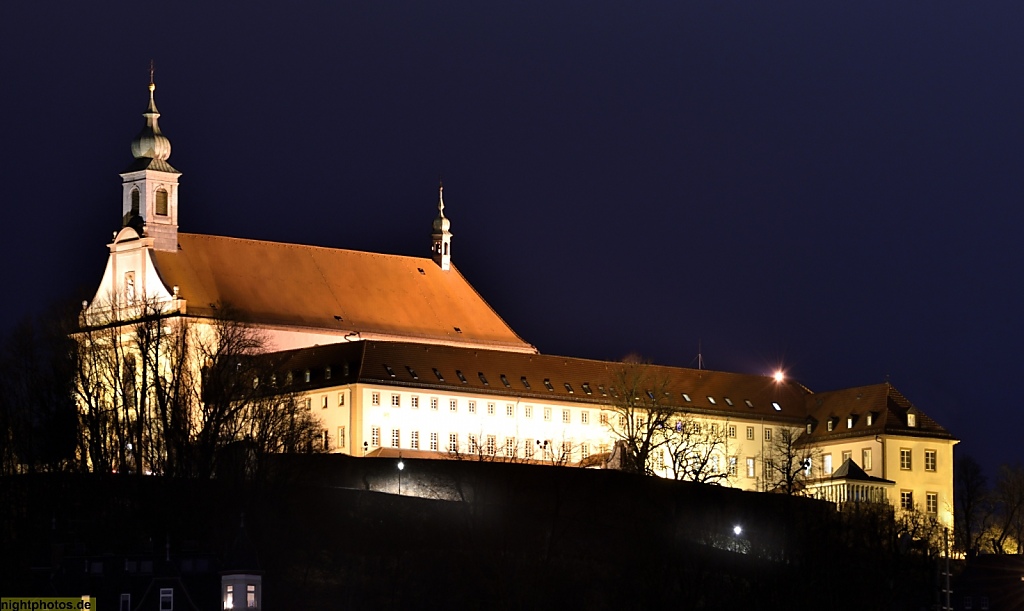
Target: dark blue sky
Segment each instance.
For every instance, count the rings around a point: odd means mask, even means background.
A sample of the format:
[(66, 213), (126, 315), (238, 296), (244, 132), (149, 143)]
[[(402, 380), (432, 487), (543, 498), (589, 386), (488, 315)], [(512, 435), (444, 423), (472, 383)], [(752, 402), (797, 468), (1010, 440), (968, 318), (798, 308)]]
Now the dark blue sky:
[(1024, 296), (1020, 287), (1024, 146), (1024, 5), (1019, 2), (532, 2), (315, 2), (187, 3), (59, 1), (0, 5), (0, 194), (7, 297), (0, 306), (3, 329), (47, 303), (99, 282), (111, 233), (120, 223), (120, 172), (130, 161), (129, 142), (143, 124), (148, 61), (155, 58), (161, 125), (173, 144), (171, 163), (181, 171), (181, 230), (427, 256), (439, 173), (444, 176), (455, 263), (514, 329), (544, 352), (615, 360), (633, 351), (665, 364), (694, 365), (699, 341), (708, 368), (763, 373), (780, 364), (815, 391), (890, 380), (916, 404), (949, 428), (987, 467), (1021, 458), (1017, 441), (1024, 426), (1021, 392)]

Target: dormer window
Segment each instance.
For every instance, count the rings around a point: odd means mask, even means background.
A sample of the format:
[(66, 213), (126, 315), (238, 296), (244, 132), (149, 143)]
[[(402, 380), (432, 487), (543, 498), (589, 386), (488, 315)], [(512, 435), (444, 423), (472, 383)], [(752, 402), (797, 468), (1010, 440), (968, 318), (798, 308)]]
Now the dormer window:
[(311, 371), (307, 368), (304, 372), (304, 381), (308, 384), (311, 380)]
[(827, 431), (831, 432), (834, 428), (834, 420), (830, 418), (827, 422)]
[(325, 372), (324, 375), (325, 379), (331, 379), (332, 372), (330, 366), (329, 366), (325, 368)]
[(162, 188), (158, 188), (155, 193), (155, 207), (154, 205), (155, 214), (159, 216), (168, 216), (168, 194), (166, 190)]
[(850, 415), (847, 419), (847, 427), (848, 429), (852, 429), (854, 425), (854, 418)]
[(812, 433), (813, 428), (813, 424), (809, 422), (806, 425), (806, 432), (808, 435)]
[(916, 427), (916, 414), (912, 413), (908, 413), (907, 416), (907, 426), (910, 427)]
[(871, 412), (866, 415), (866, 425), (870, 427), (871, 426), (873, 425), (874, 420), (874, 416)]

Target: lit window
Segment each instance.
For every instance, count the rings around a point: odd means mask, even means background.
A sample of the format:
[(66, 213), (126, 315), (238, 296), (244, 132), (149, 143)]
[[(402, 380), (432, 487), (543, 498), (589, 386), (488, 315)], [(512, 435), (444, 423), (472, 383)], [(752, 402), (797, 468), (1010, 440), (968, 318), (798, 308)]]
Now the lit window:
[(925, 450), (924, 455), (924, 465), (926, 471), (936, 471), (937, 459), (937, 455), (935, 450)]
[(449, 443), (448, 452), (457, 452), (459, 448), (458, 443), (458, 437), (457, 433), (449, 433)]
[(806, 432), (807, 434), (811, 434), (813, 429), (813, 424), (809, 422), (806, 425)]
[(420, 450), (419, 439), (419, 431), (412, 431), (410, 437), (410, 448), (416, 450)]
[(506, 404), (506, 415), (509, 417), (514, 417), (515, 415), (515, 405), (510, 403), (511, 404)]
[(304, 381), (308, 383), (309, 382), (311, 381), (311, 373), (309, 369), (306, 369), (304, 373)]
[(711, 396), (707, 396), (707, 398), (710, 404), (715, 405), (717, 404), (715, 399)]
[(755, 477), (755, 459), (749, 456), (746, 460), (746, 475), (749, 479)]
[(912, 458), (911, 449), (901, 448), (900, 451), (900, 470), (912, 470)]
[(477, 413), (476, 408), (476, 401), (470, 400), (467, 406), (468, 412), (472, 414), (476, 414)]
[(586, 459), (589, 457), (590, 453), (589, 445), (586, 442), (580, 445), (581, 457), (582, 459)]
[(471, 454), (475, 454), (478, 452), (478, 448), (476, 435), (472, 434), (468, 434), (468, 452)]
[(344, 426), (339, 426), (337, 432), (337, 448), (342, 450), (345, 446), (346, 442), (346, 430)]
[(827, 422), (827, 431), (829, 431), (829, 432), (833, 431), (834, 425), (834, 421), (830, 418)]
[(764, 440), (767, 441), (771, 441), (772, 435), (772, 429), (767, 427), (765, 428), (764, 429)]
[(581, 412), (581, 423), (584, 424), (589, 424), (589, 412), (585, 410), (584, 410), (582, 411)]
[(380, 447), (380, 428), (375, 426), (371, 428), (371, 445), (375, 447)]
[(534, 454), (534, 446), (535, 440), (527, 439), (525, 442), (524, 450), (524, 454), (527, 459), (531, 459)]
[(911, 413), (907, 413), (907, 426), (910, 427), (916, 427), (916, 414)]
[(926, 492), (926, 512), (930, 514), (937, 514), (938, 502), (938, 494), (934, 492)]
[(429, 449), (432, 451), (437, 451), (439, 446), (438, 445), (438, 433), (432, 432), (429, 437)]
[(772, 404), (773, 408), (777, 411), (781, 411), (781, 405), (777, 402), (772, 402)]
[(748, 408), (752, 408), (754, 407), (753, 403), (749, 400), (744, 400), (745, 403)]
[(505, 457), (513, 457), (515, 454), (515, 442), (514, 438), (508, 437), (505, 440)]
[(419, 407), (419, 397), (417, 396), (412, 396), (410, 399), (410, 404), (412, 408), (418, 409)]
[(391, 397), (391, 405), (395, 407), (400, 407), (401, 403), (399, 394), (392, 394)]
[(543, 419), (546, 421), (551, 421), (551, 408), (549, 407), (544, 407), (543, 410)]
[(831, 474), (833, 470), (832, 455), (830, 454), (825, 454), (823, 457), (823, 471), (825, 475)]
[(457, 400), (455, 399), (450, 399), (449, 404), (450, 412), (456, 412), (457, 410)]
[(755, 439), (755, 431), (753, 426), (750, 426), (746, 427), (746, 439), (751, 440)]
[(907, 510), (911, 510), (914, 508), (913, 497), (913, 492), (908, 490), (902, 490), (900, 493), (900, 505), (901, 509)]
[(602, 426), (607, 426), (609, 422), (608, 419), (608, 414), (603, 412), (599, 414), (599, 424), (604, 425)]
[(873, 425), (873, 421), (874, 419), (873, 414), (870, 413), (866, 415), (866, 425), (870, 427), (871, 426)]
[(565, 423), (570, 423), (571, 421), (571, 415), (570, 410), (566, 409), (562, 409), (562, 422)]
[(378, 392), (372, 392), (371, 395), (371, 405), (375, 406), (379, 406), (380, 404), (380, 393)]
[(865, 471), (870, 471), (872, 468), (872, 454), (871, 449), (867, 448), (862, 449), (862, 466)]
[(438, 410), (439, 401), (437, 397), (431, 397), (430, 400), (430, 409), (435, 411)]
[(494, 455), (496, 452), (496, 437), (493, 435), (487, 435), (486, 440), (486, 454), (490, 455)]
[(391, 446), (394, 448), (400, 448), (400, 429), (393, 429), (392, 432)]
[(732, 400), (728, 397), (724, 397), (724, 399), (725, 403), (729, 406), (733, 406), (733, 404)]
[(731, 438), (736, 438), (737, 434), (737, 427), (734, 425), (728, 425), (728, 437)]
[(524, 406), (524, 417), (528, 419), (533, 417), (532, 416), (532, 411), (533, 409), (531, 405), (528, 405)]
[(487, 414), (493, 416), (495, 413), (496, 409), (496, 405), (492, 402), (488, 402), (487, 407)]
[(254, 584), (247, 584), (247, 608), (257, 608), (256, 597), (256, 589)]
[(683, 396), (684, 401), (688, 402), (692, 402), (691, 397), (686, 393), (682, 393), (682, 398)]
[(626, 424), (626, 419), (624, 415), (619, 415), (618, 418), (618, 427), (620, 430), (625, 428)]
[(848, 429), (852, 429), (854, 424), (854, 419), (852, 416), (847, 418), (847, 427)]
[(728, 462), (728, 477), (735, 477), (737, 474), (737, 457), (729, 457)]

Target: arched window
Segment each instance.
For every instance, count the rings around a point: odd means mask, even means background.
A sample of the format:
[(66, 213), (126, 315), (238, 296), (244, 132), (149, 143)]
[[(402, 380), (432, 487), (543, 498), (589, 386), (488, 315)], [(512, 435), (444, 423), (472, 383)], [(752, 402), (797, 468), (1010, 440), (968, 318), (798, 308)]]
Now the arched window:
[(155, 214), (161, 216), (168, 216), (168, 195), (166, 190), (162, 188), (158, 188), (155, 193)]
[(133, 188), (131, 192), (131, 214), (136, 216), (139, 214), (140, 206), (140, 192), (138, 188)]

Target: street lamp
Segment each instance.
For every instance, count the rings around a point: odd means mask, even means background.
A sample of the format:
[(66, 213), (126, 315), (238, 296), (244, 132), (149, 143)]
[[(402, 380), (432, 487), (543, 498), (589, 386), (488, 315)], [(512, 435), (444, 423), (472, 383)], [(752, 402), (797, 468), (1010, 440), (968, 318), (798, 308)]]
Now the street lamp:
[(399, 459), (397, 464), (398, 474), (398, 492), (401, 496), (401, 476), (404, 469), (404, 463), (399, 455)]
[(743, 530), (741, 526), (740, 525), (736, 525), (733, 527), (733, 531), (734, 535), (738, 536), (742, 534)]

